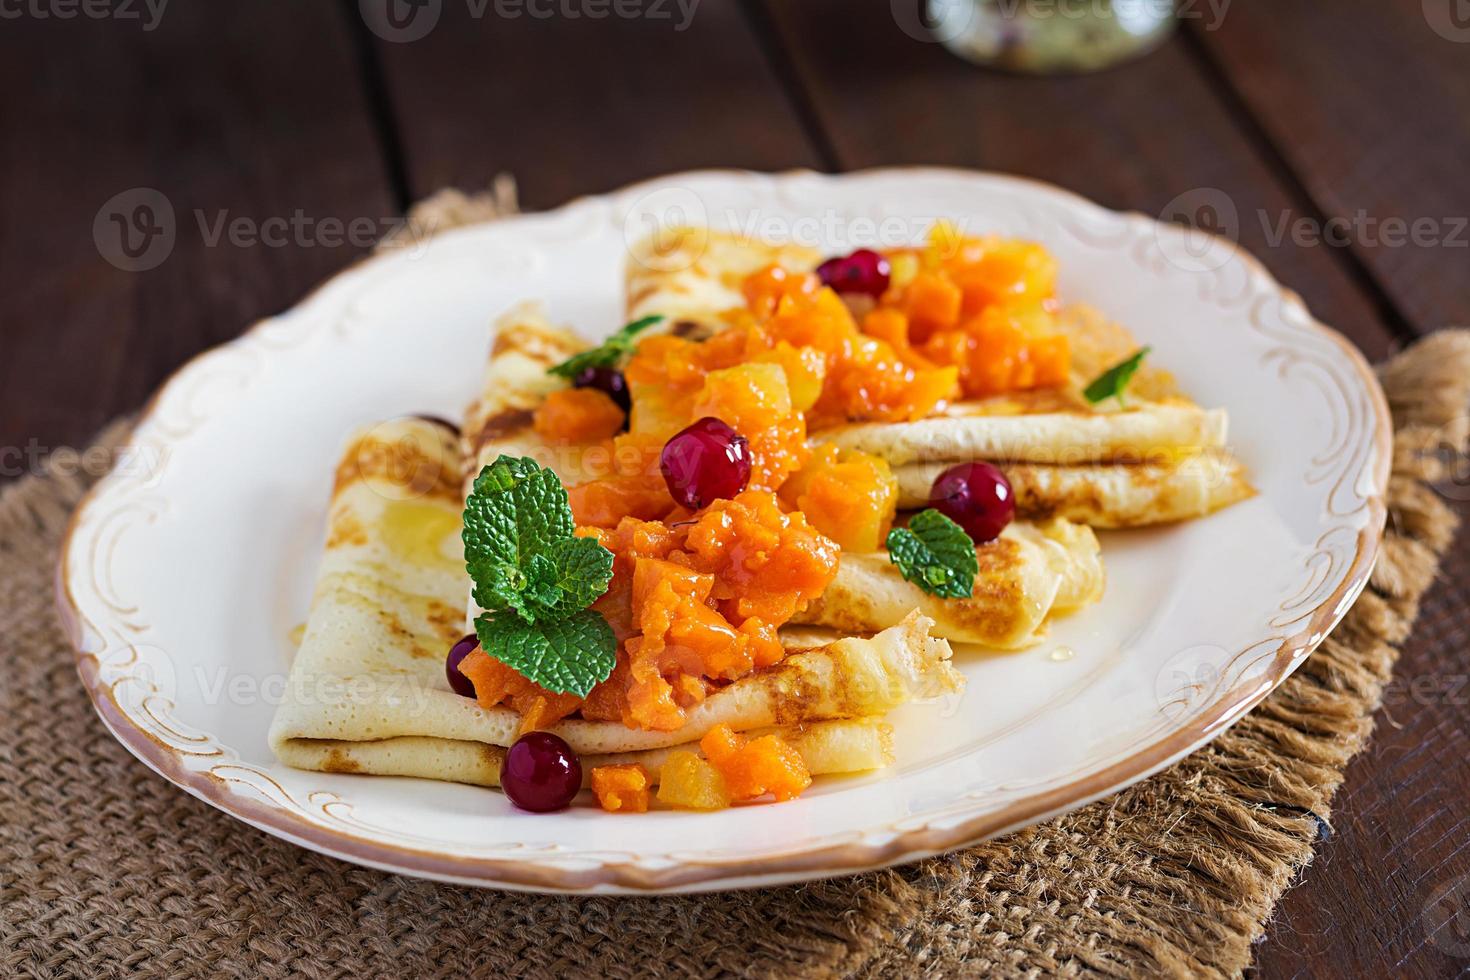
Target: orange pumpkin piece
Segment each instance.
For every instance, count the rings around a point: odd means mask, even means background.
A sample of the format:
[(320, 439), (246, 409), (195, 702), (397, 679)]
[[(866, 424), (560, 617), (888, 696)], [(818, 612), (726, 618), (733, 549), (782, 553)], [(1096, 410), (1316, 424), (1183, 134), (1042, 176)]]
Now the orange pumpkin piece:
[(867, 335), (883, 341), (898, 349), (908, 345), (908, 316), (900, 310), (889, 308), (878, 308), (870, 311), (864, 316), (862, 330)]
[(689, 410), (690, 422), (707, 416), (722, 419), (748, 440), (752, 458), (751, 487), (776, 488), (807, 459), (806, 427), (802, 416), (795, 412), (784, 369), (777, 363), (746, 363), (734, 367), (711, 371), (706, 377)]
[(743, 676), (754, 668), (778, 663), (785, 655), (777, 630), (828, 586), (836, 572), (839, 548), (797, 513), (787, 513), (770, 491), (748, 490), (673, 523), (623, 518), (615, 527), (588, 531), (614, 554), (614, 580), (595, 608), (606, 616), (623, 647), (611, 677), (595, 687), (581, 708), (584, 719), (617, 720), (633, 728), (667, 731), (683, 726), (689, 708), (703, 700), (711, 685)]
[(460, 662), (459, 670), (473, 684), (478, 704), (487, 710), (505, 703), (522, 715), (520, 733), (548, 728), (575, 711), (582, 701), (574, 694), (560, 694), (546, 690), (477, 648)]
[(792, 299), (797, 300), (814, 295), (820, 289), (820, 280), (813, 274), (798, 274), (773, 264), (747, 277), (742, 284), (742, 291), (749, 309), (759, 317), (768, 317), (775, 313), (783, 300)]
[[(928, 364), (907, 361), (893, 346), (861, 334), (847, 305), (833, 290), (819, 286), (812, 277), (796, 277), (782, 269), (769, 268), (749, 276), (743, 285), (749, 309), (732, 317), (733, 327), (705, 343), (699, 356), (712, 366), (771, 362), (779, 364), (786, 373), (791, 402), (796, 411), (807, 413), (807, 428), (859, 420), (903, 421), (930, 415), (937, 403), (955, 392), (955, 372), (949, 368), (936, 371)], [(736, 425), (749, 439), (751, 434)]]
[(821, 395), (827, 368), (826, 359), (822, 352), (811, 346), (797, 347), (783, 340), (777, 342), (771, 349), (755, 355), (755, 362), (778, 364), (785, 373), (791, 404), (796, 411), (805, 412), (815, 404)]
[(646, 769), (638, 764), (614, 764), (592, 768), (590, 777), (591, 787), (602, 809), (609, 812), (646, 812), (649, 806), (650, 794), (650, 776)]
[(814, 528), (836, 542), (843, 551), (878, 552), (892, 525), (898, 497), (898, 482), (886, 460), (858, 451), (841, 451), (831, 444), (818, 447), (809, 462), (783, 485), (779, 495), (786, 505), (802, 512)]
[(711, 598), (732, 622), (756, 618), (781, 626), (823, 592), (836, 574), (839, 551), (834, 543), (814, 529), (800, 513), (784, 513), (774, 493), (748, 490), (731, 499), (715, 501), (689, 528), (684, 545), (690, 565), (717, 577)]
[(769, 793), (779, 802), (793, 799), (812, 783), (812, 778), (799, 753), (777, 735), (769, 734), (749, 741), (724, 725), (716, 725), (701, 740), (700, 747), (716, 770), (722, 775), (731, 798), (735, 800), (754, 799)]
[(936, 331), (952, 327), (958, 321), (961, 311), (963, 296), (960, 287), (946, 277), (934, 272), (920, 272), (905, 292), (905, 308), (915, 340), (922, 341)]
[(733, 731), (728, 725), (718, 724), (709, 730), (701, 739), (700, 746), (706, 757), (717, 767), (728, 763), (746, 743), (745, 737)]
[(549, 441), (569, 443), (586, 443), (609, 439), (620, 431), (625, 421), (625, 412), (604, 392), (591, 388), (566, 388), (552, 391), (533, 413), (533, 425), (538, 434)]
[(1065, 336), (1056, 331), (1054, 317), (1057, 262), (1039, 243), (993, 237), (968, 239), (952, 224), (938, 223), (924, 248), (895, 251), (892, 256), (918, 266), (912, 277), (895, 277), (876, 310), (864, 317), (864, 333), (892, 347), (910, 366), (947, 365), (956, 370), (964, 396), (975, 398), (1019, 390), (1064, 385), (1070, 378), (1070, 350)]
[(664, 804), (692, 809), (713, 810), (729, 806), (731, 797), (723, 776), (711, 763), (688, 750), (679, 750), (672, 753), (661, 767), (657, 799)]
[(1048, 298), (1054, 293), (1057, 271), (1056, 261), (1046, 249), (1039, 244), (1017, 240), (985, 241), (980, 257), (974, 262), (955, 264), (951, 276), (963, 293), (962, 315), (970, 316), (991, 305), (1027, 300), (1038, 301)]
[(602, 528), (614, 528), (625, 516), (641, 520), (654, 520), (666, 517), (675, 506), (661, 477), (655, 481), (643, 476), (613, 476), (568, 488), (568, 496), (574, 519), (579, 526)]
[(1038, 334), (1036, 321), (1046, 318), (1040, 307), (1008, 306), (990, 306), (964, 323), (957, 329), (939, 332), (930, 338), (923, 347), (924, 356), (959, 366), (961, 386), (970, 397), (983, 397), (1011, 391), (1062, 385), (1068, 380), (1070, 369), (1070, 348), (1067, 336)]

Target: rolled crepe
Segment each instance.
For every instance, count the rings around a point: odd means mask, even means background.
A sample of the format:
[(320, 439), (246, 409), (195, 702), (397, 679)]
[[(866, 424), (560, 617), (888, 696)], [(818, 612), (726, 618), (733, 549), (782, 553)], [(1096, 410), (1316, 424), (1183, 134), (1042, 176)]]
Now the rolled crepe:
[[(336, 740), (294, 739), (281, 746), (281, 760), (292, 767), (330, 772), (409, 776), (496, 787), (506, 750), (503, 746), (416, 736), (402, 736), (371, 741), (351, 742)], [(892, 727), (873, 717), (810, 723), (802, 726), (753, 730), (749, 735), (777, 734), (796, 750), (812, 775), (852, 773), (882, 768), (892, 763)], [(658, 785), (661, 767), (672, 753), (691, 745), (581, 757), (584, 789), (590, 786), (591, 769), (603, 765), (635, 763), (646, 767), (652, 785)]]
[[(407, 418), (356, 434), (337, 469), (324, 552), (306, 630), (268, 736), (273, 751), (286, 763), (297, 767), (485, 782), (500, 758), (493, 748), (509, 746), (520, 733), (520, 716), (506, 708), (488, 710), (450, 690), (444, 670), (444, 654), (461, 633), (466, 580), (460, 552), (461, 470), (454, 432), (434, 422)], [(905, 702), (959, 690), (963, 680), (950, 664), (949, 644), (930, 635), (931, 622), (917, 613), (875, 636), (846, 638), (792, 654), (780, 663), (727, 685), (690, 710), (688, 724), (675, 732), (634, 731), (619, 724), (567, 719), (553, 729), (584, 757), (664, 749), (696, 741), (718, 723), (740, 731), (878, 716)]]
[(977, 548), (978, 570), (973, 594), (967, 599), (938, 599), (905, 580), (886, 554), (842, 554), (837, 576), (818, 600), (795, 617), (795, 622), (846, 631), (867, 629), (871, 623), (899, 619), (915, 610), (935, 620), (934, 632), (952, 641), (978, 644), (997, 650), (1023, 649), (1041, 641), (1051, 620), (1096, 602), (1103, 595), (1105, 579), (1098, 541), (1090, 528), (1058, 519), (1040, 525), (1013, 521), (998, 538)]
[(693, 324), (710, 331), (723, 326), (720, 313), (745, 305), (741, 287), (746, 277), (773, 263), (794, 271), (809, 272), (821, 259), (819, 251), (793, 244), (779, 245), (740, 235), (686, 226), (657, 231), (631, 246), (625, 270), (626, 310), (629, 321), (657, 313), (669, 318), (671, 322)]
[(903, 423), (860, 423), (829, 428), (813, 435), (813, 441), (866, 452), (887, 459), (893, 466), (929, 462), (987, 460), (1063, 465), (1103, 462), (1136, 462), (1167, 453), (1185, 453), (1224, 446), (1228, 418), (1223, 410), (1207, 411), (1186, 403), (1130, 403), (1129, 409), (1109, 412), (1072, 411), (1017, 415), (969, 414), (962, 404), (925, 419)]
[[(1025, 463), (999, 463), (1013, 490), (1018, 515), (1032, 519), (1061, 518), (1099, 528), (1125, 528), (1180, 521), (1204, 516), (1254, 494), (1242, 466), (1234, 457), (1219, 449), (1168, 460), (1127, 465), (1101, 464), (1059, 466)], [(903, 464), (892, 468), (899, 484), (899, 508), (915, 509), (927, 506), (934, 481), (953, 461)]]
[[(460, 446), (465, 460), (466, 495), (475, 475), (501, 452), (519, 456), (534, 456), (548, 451), (544, 442), (533, 437), (532, 412), (551, 391), (567, 386), (566, 380), (548, 373), (547, 369), (588, 348), (588, 343), (570, 330), (552, 325), (540, 303), (528, 302), (513, 307), (495, 322), (494, 337), (479, 396), (467, 407)], [(496, 449), (485, 458), (484, 445), (493, 439)], [(536, 457), (543, 466), (550, 466), (550, 460)], [(529, 431), (532, 441), (520, 438)]]

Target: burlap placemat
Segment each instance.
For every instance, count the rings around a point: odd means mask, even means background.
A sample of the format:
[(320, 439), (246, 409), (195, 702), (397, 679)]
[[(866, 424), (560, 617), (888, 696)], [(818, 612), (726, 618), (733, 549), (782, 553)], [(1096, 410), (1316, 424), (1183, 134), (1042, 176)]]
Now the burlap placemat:
[[(66, 458), (0, 491), (0, 718), (0, 972), (33, 976), (194, 975), (258, 976), (665, 975), (1237, 975), (1277, 898), (1313, 852), (1348, 760), (1363, 747), (1384, 685), (1456, 523), (1427, 482), (1444, 477), (1439, 451), (1463, 444), (1470, 385), (1470, 332), (1439, 333), (1381, 368), (1398, 428), (1387, 537), (1369, 589), (1326, 643), (1267, 701), (1203, 751), (1114, 797), (999, 841), (896, 869), (798, 886), (699, 897), (578, 899), (510, 894), (441, 885), (363, 869), (293, 847), (228, 818), (153, 775), (107, 734), (82, 690), (52, 605), (56, 547), (68, 514), (92, 479)], [(474, 220), (492, 216), (514, 198), (495, 201), (454, 196), (435, 200)], [(443, 228), (444, 214), (417, 212), (416, 217)], [(115, 446), (122, 428), (114, 425), (100, 443)]]

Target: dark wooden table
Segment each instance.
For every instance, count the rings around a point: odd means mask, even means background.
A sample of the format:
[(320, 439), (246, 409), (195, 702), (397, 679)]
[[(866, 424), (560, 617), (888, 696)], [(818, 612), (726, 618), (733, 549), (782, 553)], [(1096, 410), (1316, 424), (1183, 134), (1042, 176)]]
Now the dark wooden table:
[[(266, 0), (169, 3), (157, 18), (141, 0), (80, 7), (63, 0), (28, 0), (0, 9), (0, 473), (12, 478), (50, 450), (84, 442), (108, 418), (137, 407), (156, 384), (188, 357), (289, 304), (365, 248), (335, 241), (325, 218), (382, 228), (410, 202), (446, 185), (481, 188), (499, 171), (516, 175), (524, 207), (539, 208), (664, 172), (699, 167), (848, 169), (925, 162), (1006, 171), (1055, 182), (1110, 206), (1161, 215), (1208, 192), (1232, 202), (1240, 240), (1375, 360), (1443, 325), (1470, 323), (1470, 23), (1461, 0), (1285, 0), (1234, 3), (1217, 19), (1206, 2), (1189, 2), (1185, 30), (1145, 60), (1095, 76), (1033, 80), (980, 71), (899, 29), (886, 3), (705, 0), (686, 23), (677, 4), (647, 1), (643, 18), (566, 16), (592, 5), (504, 5), (442, 0), (439, 23), (418, 41), (386, 41), (367, 27), (356, 0)], [(1470, 961), (1429, 940), (1420, 918), (1435, 889), (1470, 873), (1470, 565), (1463, 536), (1409, 643), (1371, 748), (1353, 764), (1331, 819), (1336, 833), (1282, 904), (1258, 953), (1262, 976), (1441, 975), (1470, 971)], [(166, 260), (145, 271), (121, 271), (96, 244), (93, 224), (106, 201), (138, 188), (157, 188), (175, 209), (176, 239)], [(268, 243), (215, 235), (219, 220), (292, 221), (299, 227)]]

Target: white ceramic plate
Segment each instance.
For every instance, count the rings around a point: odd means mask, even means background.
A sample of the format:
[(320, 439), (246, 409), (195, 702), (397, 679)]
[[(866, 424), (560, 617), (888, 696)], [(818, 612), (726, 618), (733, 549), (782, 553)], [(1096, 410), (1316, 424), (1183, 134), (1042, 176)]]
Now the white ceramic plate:
[[(1056, 189), (1008, 177), (910, 168), (840, 176), (707, 172), (673, 176), (548, 212), (447, 232), (420, 247), (364, 262), (335, 277), (298, 306), (186, 365), (155, 397), (122, 463), (78, 510), (61, 560), (62, 607), (79, 652), (79, 671), (106, 725), (140, 759), (188, 791), (253, 825), (309, 848), (377, 867), (456, 882), (549, 890), (651, 892), (765, 885), (898, 863), (1026, 825), (1118, 790), (1204, 744), (1262, 698), (1312, 651), (1366, 583), (1383, 524), (1391, 428), (1381, 391), (1360, 356), (1231, 243), (1103, 209)], [(1261, 490), (1259, 497), (1187, 526), (1102, 535), (1110, 585), (1102, 603), (1057, 625), (1046, 644), (1021, 654), (957, 656), (969, 683), (964, 696), (896, 711), (897, 764), (877, 776), (820, 779), (799, 801), (710, 812), (606, 815), (587, 805), (549, 816), (519, 813), (496, 791), (425, 781), (293, 771), (274, 760), (265, 736), (288, 669), (292, 631), (306, 615), (334, 464), (347, 431), (364, 422), (424, 411), (456, 418), (478, 384), (492, 317), (519, 299), (545, 297), (554, 315), (598, 336), (620, 324), (622, 260), (628, 237), (684, 220), (774, 237), (788, 234), (832, 251), (918, 239), (938, 217), (1045, 243), (1061, 261), (1060, 291), (1129, 325), (1202, 404), (1230, 409), (1233, 442)]]

